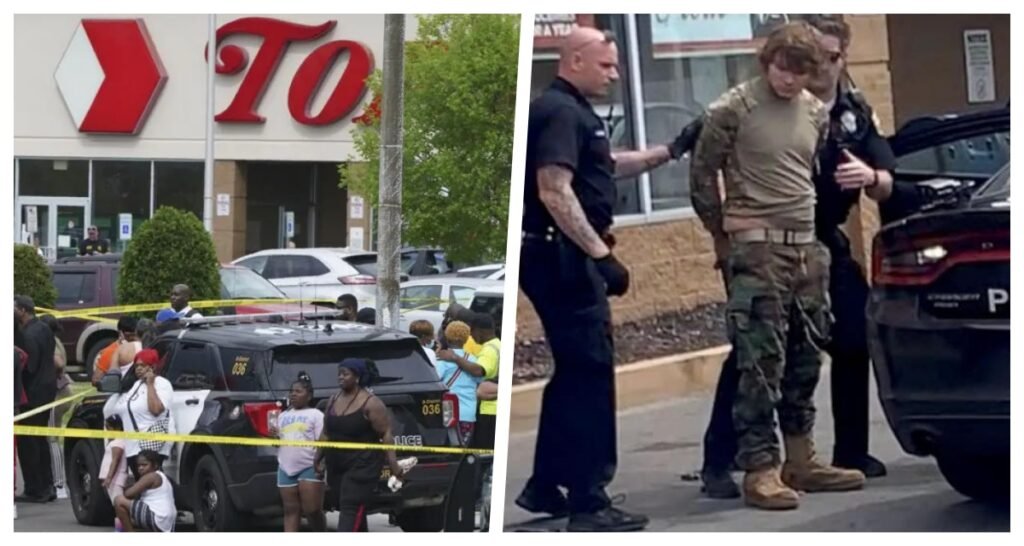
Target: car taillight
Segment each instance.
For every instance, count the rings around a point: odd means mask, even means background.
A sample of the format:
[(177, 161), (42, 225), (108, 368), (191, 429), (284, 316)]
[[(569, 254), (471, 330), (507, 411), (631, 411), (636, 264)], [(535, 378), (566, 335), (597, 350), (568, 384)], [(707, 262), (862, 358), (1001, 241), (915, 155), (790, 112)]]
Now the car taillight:
[(957, 264), (1010, 260), (1010, 239), (1009, 230), (995, 230), (991, 231), (943, 236), (920, 236), (903, 243), (886, 248), (876, 238), (872, 258), (872, 272), (873, 282), (878, 285), (919, 286), (930, 284), (946, 271)]
[(339, 277), (338, 279), (342, 284), (351, 285), (371, 285), (376, 284), (376, 278), (371, 275), (365, 275), (361, 274), (359, 275), (355, 275)]
[(260, 402), (258, 403), (246, 403), (243, 407), (245, 413), (256, 432), (260, 435), (266, 437), (272, 436), (271, 430), (275, 427), (281, 411), (280, 405), (276, 402)]
[(442, 396), (442, 415), (444, 426), (447, 428), (453, 428), (457, 426), (459, 421), (459, 409), (458, 398), (455, 394), (447, 393)]

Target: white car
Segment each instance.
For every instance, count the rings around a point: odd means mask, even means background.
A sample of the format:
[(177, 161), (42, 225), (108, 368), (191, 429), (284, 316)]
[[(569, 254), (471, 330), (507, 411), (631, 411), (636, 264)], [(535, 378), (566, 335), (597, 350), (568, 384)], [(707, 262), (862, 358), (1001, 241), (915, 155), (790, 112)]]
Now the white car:
[(275, 285), (290, 298), (334, 302), (341, 294), (353, 294), (357, 299), (359, 308), (376, 306), (377, 253), (343, 248), (300, 248), (296, 249), (275, 249), (260, 251), (234, 260), (232, 264), (246, 267), (258, 273)]
[(457, 271), (456, 277), (465, 278), (480, 278), (492, 280), (504, 280), (505, 272), (505, 264), (501, 263), (497, 263), (465, 268)]
[(400, 295), (400, 304), (401, 310), (400, 327), (401, 331), (408, 331), (409, 325), (415, 320), (426, 320), (432, 323), (436, 332), (440, 329), (444, 314), (451, 303), (458, 303), (469, 309), (477, 290), (503, 291), (504, 281), (462, 277), (435, 277), (412, 280), (401, 284)]

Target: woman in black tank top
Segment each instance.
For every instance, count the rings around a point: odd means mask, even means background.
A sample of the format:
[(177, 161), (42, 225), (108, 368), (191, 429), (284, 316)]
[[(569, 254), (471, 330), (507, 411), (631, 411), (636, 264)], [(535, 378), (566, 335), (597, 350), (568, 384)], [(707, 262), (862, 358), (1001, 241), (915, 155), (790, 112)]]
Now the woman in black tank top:
[[(390, 413), (384, 403), (367, 389), (370, 382), (368, 360), (348, 358), (339, 365), (339, 383), (342, 390), (331, 398), (325, 413), (323, 440), (341, 442), (393, 445), (394, 441), (390, 427)], [(394, 451), (346, 449), (317, 450), (315, 469), (322, 474), (326, 468), (329, 489), (338, 495), (340, 512), (337, 531), (342, 532), (367, 532), (366, 506), (380, 478), (381, 471), (386, 461), (393, 475), (401, 479), (402, 475)]]

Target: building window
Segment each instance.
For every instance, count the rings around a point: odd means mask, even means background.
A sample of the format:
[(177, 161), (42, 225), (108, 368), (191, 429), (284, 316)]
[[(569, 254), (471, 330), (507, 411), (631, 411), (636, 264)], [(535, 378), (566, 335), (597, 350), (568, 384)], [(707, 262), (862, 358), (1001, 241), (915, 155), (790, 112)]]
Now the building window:
[(119, 232), (119, 214), (127, 213), (132, 215), (132, 224), (133, 234), (150, 217), (151, 161), (93, 161), (93, 187), (92, 204), (93, 208), (92, 221), (99, 229), (101, 238), (110, 239), (113, 250), (124, 251)]
[[(725, 39), (749, 38), (750, 15), (725, 15), (658, 14), (637, 16), (637, 32), (644, 107), (645, 137), (648, 148), (670, 142), (685, 125), (701, 115), (708, 105), (731, 87), (758, 74), (753, 43), (726, 44)], [(651, 211), (690, 208), (689, 179), (689, 158), (672, 163), (650, 172)]]
[(161, 206), (168, 206), (194, 213), (202, 221), (203, 212), (204, 164), (199, 162), (156, 162), (154, 166), (154, 211)]
[[(635, 149), (635, 143), (632, 117), (627, 114), (630, 109), (628, 89), (628, 52), (625, 38), (624, 15), (595, 15), (573, 14), (560, 16), (538, 15), (538, 21), (546, 19), (544, 23), (538, 22), (537, 28), (549, 28), (556, 24), (562, 25), (562, 20), (576, 20), (582, 24), (610, 31), (616, 38), (619, 54), (619, 81), (612, 84), (606, 97), (591, 99), (594, 111), (606, 123), (612, 149)], [(531, 99), (538, 97), (556, 77), (558, 64), (557, 39), (535, 36), (535, 46), (531, 77)], [(639, 178), (617, 180), (617, 199), (614, 210), (616, 215), (626, 215), (643, 213)]]
[(22, 196), (89, 197), (89, 168), (87, 160), (20, 159), (18, 163), (19, 175), (18, 194)]

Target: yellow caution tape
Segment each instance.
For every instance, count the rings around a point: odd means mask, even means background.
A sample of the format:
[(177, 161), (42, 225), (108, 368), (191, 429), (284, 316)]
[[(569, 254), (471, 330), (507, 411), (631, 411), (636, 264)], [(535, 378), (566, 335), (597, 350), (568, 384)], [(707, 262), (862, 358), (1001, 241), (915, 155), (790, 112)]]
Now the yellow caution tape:
[(61, 405), (68, 403), (73, 402), (86, 396), (95, 393), (96, 389), (95, 388), (91, 388), (84, 391), (68, 397), (62, 398), (51, 403), (33, 409), (27, 412), (18, 414), (13, 421), (16, 423), (21, 421), (27, 418), (44, 412)]
[(216, 444), (257, 447), (263, 446), (272, 447), (303, 447), (357, 450), (401, 451), (408, 452), (464, 455), (465, 454), (488, 455), (493, 454), (493, 450), (465, 448), (422, 446), (390, 445), (342, 442), (285, 440), (266, 438), (203, 435), (195, 434), (189, 435), (72, 428), (57, 428), (14, 425), (14, 436), (31, 436), (99, 439), (125, 439), (158, 441), (178, 443), (193, 443)]
[[(66, 318), (75, 318), (92, 321), (116, 324), (116, 320), (97, 316), (101, 315), (157, 311), (168, 308), (168, 303), (152, 303), (150, 304), (142, 304), (66, 310), (62, 311), (37, 307), (37, 312), (41, 314), (49, 314), (59, 319)], [(209, 300), (193, 302), (189, 305), (195, 309), (206, 309), (210, 308), (265, 304), (298, 304), (303, 303), (313, 305), (317, 303), (334, 303), (321, 300), (280, 299), (234, 299), (232, 300)], [(424, 301), (425, 303), (416, 307), (401, 310), (402, 313), (424, 309), (448, 301), (441, 298), (405, 298), (399, 301), (412, 302)]]

